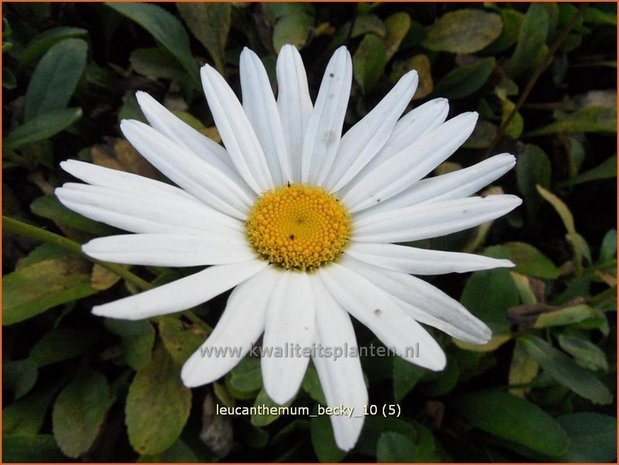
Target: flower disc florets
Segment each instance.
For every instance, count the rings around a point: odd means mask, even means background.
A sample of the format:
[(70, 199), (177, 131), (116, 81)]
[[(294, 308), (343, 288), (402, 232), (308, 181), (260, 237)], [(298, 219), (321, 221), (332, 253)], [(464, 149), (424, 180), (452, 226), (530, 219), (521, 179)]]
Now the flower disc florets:
[(338, 199), (320, 187), (298, 184), (290, 184), (267, 191), (256, 201), (250, 212), (247, 223), (247, 234), (250, 242), (258, 252), (272, 263), (288, 269), (311, 270), (336, 259), (348, 242), (351, 230), (351, 223), (348, 213)]

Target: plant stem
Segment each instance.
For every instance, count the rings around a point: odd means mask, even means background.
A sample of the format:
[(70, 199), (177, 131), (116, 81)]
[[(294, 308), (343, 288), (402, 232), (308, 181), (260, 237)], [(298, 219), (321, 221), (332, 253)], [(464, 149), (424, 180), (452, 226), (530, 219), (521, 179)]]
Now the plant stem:
[(45, 230), (36, 226), (2, 215), (2, 227), (4, 231), (27, 237), (47, 243), (64, 249), (70, 252), (81, 256), (92, 262), (97, 264), (127, 281), (144, 290), (152, 289), (153, 287), (150, 283), (137, 276), (122, 266), (100, 261), (92, 258), (83, 253), (80, 244), (72, 240), (57, 234)]
[(582, 3), (579, 8), (563, 31), (555, 41), (541, 62), (537, 67), (531, 76), (524, 90), (520, 96), (515, 106), (506, 119), (502, 123), (495, 137), (491, 143), (486, 153), (486, 157), (490, 155), (502, 138), (508, 126), (516, 115), (528, 97), (540, 76), (551, 62), (554, 56), (569, 34), (583, 14), (588, 6), (588, 3)]

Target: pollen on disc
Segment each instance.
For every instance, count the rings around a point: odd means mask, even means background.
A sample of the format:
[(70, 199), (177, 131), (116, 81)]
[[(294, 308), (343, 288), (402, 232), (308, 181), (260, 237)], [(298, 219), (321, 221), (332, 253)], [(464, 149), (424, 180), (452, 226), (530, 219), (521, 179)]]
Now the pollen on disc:
[(253, 205), (246, 226), (249, 240), (258, 252), (272, 263), (277, 264), (289, 269), (311, 270), (336, 259), (348, 242), (351, 229), (350, 217), (345, 209), (335, 197), (319, 187), (300, 184), (293, 184), (275, 188), (264, 193)]

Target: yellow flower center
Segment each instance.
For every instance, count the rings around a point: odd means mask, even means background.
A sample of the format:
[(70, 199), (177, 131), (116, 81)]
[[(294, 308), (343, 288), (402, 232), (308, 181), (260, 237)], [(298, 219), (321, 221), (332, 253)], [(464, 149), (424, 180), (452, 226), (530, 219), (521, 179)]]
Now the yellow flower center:
[(297, 184), (292, 184), (271, 189), (262, 194), (252, 207), (246, 226), (249, 240), (256, 250), (272, 263), (280, 265), (288, 269), (311, 270), (336, 259), (348, 242), (351, 229), (351, 222), (348, 214), (338, 199), (320, 187)]

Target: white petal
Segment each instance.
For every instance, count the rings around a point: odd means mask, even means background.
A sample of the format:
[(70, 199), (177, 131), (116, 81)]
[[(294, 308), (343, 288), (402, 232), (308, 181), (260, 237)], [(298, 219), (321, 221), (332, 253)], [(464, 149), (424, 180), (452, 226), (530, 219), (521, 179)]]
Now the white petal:
[(230, 170), (234, 168), (228, 155), (225, 149), (217, 143), (193, 128), (172, 113), (148, 94), (145, 92), (137, 91), (136, 97), (141, 109), (151, 126), (178, 144), (184, 147), (199, 157), (213, 165), (217, 168), (229, 174)]
[(181, 146), (177, 144), (146, 124), (131, 120), (122, 120), (120, 129), (132, 145), (159, 170), (174, 182), (185, 190), (205, 203), (222, 212), (239, 219), (244, 219), (255, 197), (245, 184), (234, 180), (208, 163), (198, 158)]
[(378, 161), (385, 161), (380, 158), (387, 159), (405, 149), (413, 143), (420, 137), (438, 127), (445, 122), (449, 111), (449, 104), (447, 99), (441, 98), (437, 98), (427, 102), (412, 110), (398, 121), (389, 140), (382, 149), (378, 157)]
[(277, 277), (278, 272), (269, 266), (236, 287), (232, 292), (228, 300), (225, 310), (214, 329), (200, 349), (193, 354), (184, 365), (181, 372), (182, 380), (187, 387), (194, 387), (210, 383), (224, 375), (240, 362), (264, 330), (268, 302)]
[[(333, 263), (331, 265), (320, 270), (318, 274), (330, 293), (343, 308), (365, 325), (379, 338), (388, 349), (394, 350), (397, 355), (414, 364), (437, 371), (441, 370), (445, 367), (446, 359), (444, 352), (435, 340), (408, 314), (389, 296), (382, 290), (370, 281), (351, 270), (339, 264)], [(420, 350), (414, 350), (417, 344)]]
[[(330, 416), (336, 443), (340, 449), (347, 451), (353, 448), (359, 438), (364, 422), (363, 409), (368, 403), (368, 393), (365, 384), (359, 356), (350, 356), (343, 352), (350, 348), (357, 348), (357, 343), (353, 326), (348, 313), (343, 310), (324, 287), (318, 278), (311, 281), (316, 301), (316, 331), (315, 340), (318, 347), (323, 347), (334, 355), (321, 357), (319, 348), (313, 359), (328, 406), (333, 407), (342, 405), (354, 408), (353, 416), (335, 415)], [(338, 358), (335, 354), (339, 348), (344, 354)]]
[(416, 71), (411, 71), (404, 75), (388, 94), (364, 117), (343, 136), (331, 171), (328, 175), (324, 186), (333, 191), (337, 191), (349, 181), (374, 157), (389, 139), (399, 118), (408, 105), (417, 87), (418, 76)]
[(417, 320), (435, 327), (452, 336), (467, 342), (482, 344), (487, 342), (491, 337), (491, 331), (486, 324), (474, 316), (463, 306), (457, 301), (430, 284), (420, 279), (404, 273), (379, 268), (353, 259), (345, 256), (341, 264), (357, 273), (396, 299), (407, 313)]
[[(315, 305), (307, 274), (303, 272), (282, 272), (278, 282), (272, 292), (266, 319), (266, 325), (263, 340), (263, 349), (261, 361), (264, 387), (270, 398), (278, 404), (285, 404), (295, 396), (302, 382), (311, 354), (307, 353), (313, 343), (315, 326)], [(277, 355), (277, 350), (285, 352), (283, 357)], [(299, 353), (290, 353), (298, 349)]]
[(504, 215), (512, 210), (522, 203), (521, 199), (512, 195), (493, 195), (486, 197), (475, 197), (424, 204), (369, 215), (354, 223), (355, 233), (354, 240), (361, 242), (405, 242), (441, 236), (473, 227)]
[(207, 208), (202, 204), (181, 196), (171, 195), (163, 191), (158, 193), (138, 191), (134, 193), (111, 188), (73, 183), (67, 183), (55, 190), (56, 196), (65, 206), (87, 217), (127, 231), (142, 233), (233, 234), (244, 231), (244, 227), (242, 223), (217, 211)]
[[(442, 98), (438, 98), (425, 103), (409, 112), (397, 122), (391, 136), (375, 157), (371, 159), (367, 165), (358, 173), (357, 177), (361, 178), (366, 176), (394, 155), (405, 149), (421, 137), (443, 124), (447, 116), (449, 109), (449, 105), (447, 100)], [(349, 190), (349, 186), (355, 182), (352, 182), (337, 193), (341, 197)]]
[(303, 143), (302, 158), (302, 179), (303, 183), (318, 184), (325, 178), (331, 167), (339, 146), (343, 124), (349, 98), (352, 81), (352, 60), (348, 51), (345, 47), (340, 47), (334, 54), (327, 66), (307, 128)]
[(293, 45), (284, 45), (280, 51), (277, 61), (277, 68), (278, 94), (277, 103), (289, 158), (289, 165), (291, 169), (291, 182), (301, 182), (301, 156), (307, 125), (312, 112), (312, 104), (308, 88), (307, 78), (300, 54)]
[(280, 185), (292, 180), (290, 164), (278, 109), (265, 68), (256, 54), (246, 47), (241, 54), (240, 63), (240, 72), (244, 110), (259, 140), (267, 160), (268, 165), (275, 184)]
[(345, 254), (349, 255), (359, 260), (379, 267), (411, 274), (422, 275), (434, 275), (454, 272), (461, 273), (503, 267), (511, 267), (515, 265), (509, 260), (486, 257), (481, 255), (455, 252), (449, 252), (423, 249), (393, 244), (375, 243), (351, 242), (345, 250)]
[(445, 123), (417, 140), (406, 148), (394, 155), (390, 159), (362, 177), (356, 177), (349, 191), (342, 197), (342, 201), (349, 206), (350, 212), (356, 212), (370, 206), (386, 200), (404, 190), (426, 175), (451, 155), (469, 136), (473, 130), (477, 119), (477, 113), (463, 113)]
[(138, 320), (185, 310), (207, 301), (255, 275), (267, 265), (267, 261), (257, 260), (236, 264), (218, 265), (212, 266), (204, 270), (159, 287), (105, 304), (93, 307), (92, 314), (112, 318), (132, 320)]
[(166, 266), (179, 267), (237, 263), (249, 261), (257, 257), (256, 253), (248, 243), (242, 233), (223, 235), (185, 235), (178, 233), (168, 234), (142, 234), (120, 235), (94, 239), (82, 246), (82, 251), (88, 255), (99, 260), (116, 263), (153, 266)]
[(115, 190), (120, 191), (145, 195), (159, 196), (163, 195), (173, 198), (179, 198), (203, 205), (205, 208), (212, 209), (178, 187), (138, 175), (118, 170), (107, 168), (90, 163), (70, 159), (60, 163), (60, 166), (67, 172), (79, 179), (91, 185), (112, 188)]
[(367, 213), (371, 211), (372, 213), (410, 206), (415, 204), (439, 201), (466, 197), (473, 194), (500, 177), (513, 168), (516, 162), (515, 157), (509, 154), (500, 154), (469, 167), (431, 178), (421, 180), (399, 194), (358, 213), (356, 217), (361, 218)]
[(253, 129), (237, 97), (221, 75), (209, 65), (204, 65), (201, 70), (201, 74), (204, 91), (219, 132), (233, 163), (242, 177), (253, 190), (258, 194), (273, 187), (273, 179), (269, 170), (265, 155)]

